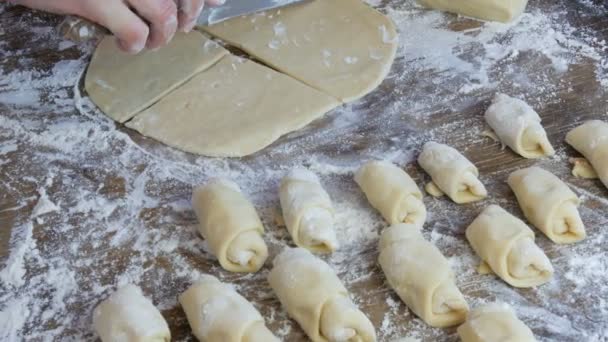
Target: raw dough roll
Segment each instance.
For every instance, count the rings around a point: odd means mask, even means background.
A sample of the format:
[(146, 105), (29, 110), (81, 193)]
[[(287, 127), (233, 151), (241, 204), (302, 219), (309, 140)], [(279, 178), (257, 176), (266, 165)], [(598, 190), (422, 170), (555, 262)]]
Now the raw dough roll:
[(539, 158), (553, 156), (555, 152), (541, 123), (541, 119), (537, 112), (525, 102), (519, 99), (514, 98), (504, 94), (499, 93), (494, 96), (492, 104), (485, 113), (485, 117), (486, 121), (494, 131), (502, 143), (508, 146), (515, 152), (525, 158)]
[(296, 245), (316, 252), (329, 253), (334, 251), (338, 246), (336, 235), (333, 225), (334, 213), (330, 197), (323, 188), (317, 176), (308, 170), (300, 169), (295, 169), (282, 179), (280, 190), (280, 201), (286, 226)]
[(598, 120), (593, 120), (585, 123), (569, 132), (565, 141), (582, 154), (592, 165), (604, 185), (608, 188), (608, 123)]
[(422, 226), (424, 224), (427, 215), (426, 208), (422, 200), (422, 194), (415, 182), (405, 171), (391, 163), (384, 161), (373, 161), (367, 163), (360, 168), (355, 175), (355, 181), (366, 195), (367, 199), (374, 208), (377, 209), (389, 224), (404, 223), (411, 223)]
[(463, 342), (494, 342), (498, 341), (511, 342), (535, 342), (536, 340), (531, 330), (521, 321), (516, 316), (511, 307), (506, 304), (491, 303), (472, 310), (468, 317), (466, 322), (457, 329), (458, 334)]
[(349, 298), (347, 290), (330, 266), (320, 259), (312, 255), (308, 250), (300, 248), (287, 249), (277, 256), (274, 262), (274, 267), (270, 273), (268, 279), (271, 287), (290, 316), (295, 319), (313, 342), (333, 342), (354, 341), (363, 342), (376, 341), (375, 329), (369, 320), (354, 304)]
[(497, 205), (491, 205), (482, 212), (466, 230), (466, 237), (473, 248), (482, 260), (500, 277), (506, 282), (515, 287), (533, 287), (548, 282), (553, 274), (553, 268), (549, 260), (542, 250), (535, 244), (533, 231), (520, 220)]
[(193, 285), (178, 298), (183, 308), (195, 336), (201, 341), (216, 342), (280, 342), (265, 325), (263, 318), (253, 305), (235, 291), (232, 286), (222, 283), (214, 277), (207, 275)]
[(418, 0), (421, 4), (425, 6), (481, 19), (494, 21), (509, 22), (520, 16), (526, 8), (528, 0), (444, 0)]
[(465, 319), (468, 311), (468, 306), (463, 296), (455, 284), (454, 277), (447, 260), (435, 246), (423, 238), (419, 226), (408, 224), (396, 224), (386, 229), (380, 238), (379, 255), (379, 262), (390, 285), (413, 312), (428, 324), (434, 327), (447, 327), (462, 323)]
[(134, 285), (126, 285), (115, 292), (97, 306), (94, 311), (93, 316), (93, 321), (94, 327), (103, 342), (112, 342), (116, 341), (133, 342), (169, 342), (171, 338), (169, 327), (161, 314), (149, 299), (145, 298), (140, 288)]
[(508, 183), (514, 192), (527, 219), (550, 239), (557, 243), (572, 243), (584, 239), (586, 235), (584, 225), (581, 219), (577, 207), (581, 204), (578, 196), (565, 184), (558, 178), (551, 173), (538, 167), (531, 167), (516, 171), (509, 176)]
[(199, 220), (199, 232), (207, 241), (210, 250), (218, 259), (223, 268), (232, 272), (256, 272), (262, 267), (268, 255), (267, 247), (262, 237), (264, 228), (254, 207), (244, 196), (236, 184), (228, 180), (218, 179), (195, 189), (192, 200), (194, 209)]
[(478, 179), (479, 173), (477, 168), (465, 157), (452, 147), (434, 142), (429, 142), (424, 145), (423, 150), (418, 159), (419, 164), (431, 177), (434, 184), (446, 194), (455, 202), (460, 204), (473, 202), (481, 200), (487, 196), (487, 192), (484, 186)]

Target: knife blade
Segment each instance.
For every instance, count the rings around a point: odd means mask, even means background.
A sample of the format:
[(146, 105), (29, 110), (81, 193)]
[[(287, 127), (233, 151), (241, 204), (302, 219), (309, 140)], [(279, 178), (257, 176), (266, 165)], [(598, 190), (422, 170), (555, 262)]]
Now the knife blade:
[(198, 26), (209, 26), (232, 18), (267, 10), (283, 7), (296, 3), (311, 0), (227, 0), (224, 5), (216, 7), (209, 6), (204, 9), (197, 21)]

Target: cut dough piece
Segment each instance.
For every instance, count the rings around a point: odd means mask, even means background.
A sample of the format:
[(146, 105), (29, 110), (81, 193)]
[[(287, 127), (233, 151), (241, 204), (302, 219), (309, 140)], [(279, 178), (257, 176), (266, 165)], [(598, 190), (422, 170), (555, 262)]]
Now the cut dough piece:
[(543, 284), (549, 281), (553, 274), (553, 268), (549, 260), (542, 250), (534, 242), (534, 232), (520, 220), (497, 205), (491, 205), (482, 212), (466, 230), (467, 239), (482, 261), (488, 264), (492, 270), (496, 274), (509, 284), (518, 288), (531, 287)]
[(590, 179), (598, 179), (599, 177), (597, 173), (593, 168), (589, 161), (584, 158), (570, 158), (569, 161), (573, 166), (572, 171), (572, 175), (577, 178)]
[(553, 156), (555, 152), (541, 123), (541, 118), (526, 102), (509, 96), (504, 94), (499, 93), (494, 96), (492, 104), (485, 113), (485, 118), (487, 122), (497, 135), (502, 143), (508, 146), (515, 152), (525, 158), (539, 158)]
[(300, 169), (295, 169), (282, 179), (280, 190), (280, 201), (286, 226), (296, 245), (315, 252), (326, 253), (332, 253), (338, 246), (334, 225), (334, 212), (330, 197), (323, 188), (317, 176), (308, 170)]
[(144, 341), (155, 342), (169, 342), (171, 338), (169, 327), (161, 314), (151, 301), (144, 296), (140, 288), (131, 284), (120, 288), (97, 306), (94, 311), (93, 316), (93, 326), (103, 342), (113, 342), (117, 341), (134, 342)]
[(195, 336), (200, 341), (245, 342), (280, 342), (266, 326), (262, 317), (252, 304), (234, 290), (232, 286), (222, 283), (213, 276), (205, 275), (180, 296), (179, 300), (186, 314), (189, 323)]
[(227, 56), (211, 68), (197, 75), (178, 89), (135, 117), (127, 126), (136, 130), (145, 135), (182, 150), (203, 155), (237, 157), (249, 155), (267, 146), (284, 134), (301, 128), (339, 105), (338, 101), (291, 78), (254, 62), (233, 56)]
[(537, 166), (516, 171), (509, 176), (508, 183), (514, 192), (527, 219), (550, 239), (557, 243), (572, 243), (580, 241), (586, 237), (585, 228), (577, 208), (581, 204), (578, 196), (563, 182), (553, 174)]
[(600, 120), (593, 120), (587, 122), (571, 131), (567, 134), (566, 141), (569, 144), (584, 156), (591, 164), (605, 186), (608, 187), (608, 123)]
[(474, 309), (470, 313), (466, 322), (457, 329), (458, 334), (463, 342), (493, 342), (502, 341), (506, 342), (510, 341), (517, 342), (537, 342), (531, 330), (521, 321), (517, 317), (509, 305), (502, 303), (491, 303)]
[(418, 159), (419, 164), (431, 177), (436, 186), (451, 198), (455, 202), (460, 204), (473, 202), (481, 200), (487, 196), (487, 192), (484, 186), (478, 179), (479, 173), (477, 168), (465, 157), (452, 147), (434, 142), (429, 142), (424, 145), (423, 150)]
[(199, 232), (206, 240), (211, 251), (218, 259), (222, 267), (228, 271), (235, 272), (256, 272), (262, 267), (268, 256), (267, 247), (262, 237), (264, 227), (254, 207), (245, 197), (236, 184), (228, 180), (216, 179), (203, 186), (196, 188), (193, 193), (192, 201), (195, 212), (199, 220)]
[(313, 342), (337, 342), (352, 341), (365, 342), (376, 341), (375, 329), (371, 322), (354, 304), (349, 298), (347, 289), (343, 285), (331, 267), (320, 259), (312, 255), (308, 250), (299, 248), (285, 250), (274, 259), (274, 266), (268, 277), (270, 285), (284, 307), (291, 317), (295, 319)]
[(397, 33), (391, 20), (366, 4), (359, 0), (324, 0), (320, 1), (308, 1), (279, 9), (233, 19), (201, 29), (242, 49), (272, 67), (334, 97), (346, 102), (362, 97), (378, 86), (388, 73), (395, 57), (397, 46)]
[(355, 181), (366, 195), (367, 199), (374, 208), (378, 210), (389, 224), (404, 223), (410, 223), (418, 225), (422, 227), (426, 219), (427, 213), (426, 208), (422, 200), (422, 193), (412, 178), (403, 170), (390, 162), (382, 161), (373, 161), (367, 163), (360, 168), (355, 175)]
[(418, 0), (421, 4), (425, 6), (481, 19), (502, 22), (509, 22), (520, 16), (525, 10), (528, 0)]
[(453, 271), (451, 270), (447, 260), (433, 244), (425, 240), (420, 231), (420, 226), (409, 224), (396, 224), (386, 229), (381, 235), (379, 249), (379, 262), (390, 285), (413, 312), (428, 324), (434, 327), (447, 327), (462, 323), (465, 319), (468, 311), (468, 306), (463, 296), (455, 284)]
[(197, 31), (188, 34), (178, 33), (167, 46), (156, 51), (146, 51), (136, 55), (127, 54), (119, 50), (115, 42), (115, 37), (107, 36), (99, 44), (90, 63), (85, 79), (85, 88), (91, 99), (106, 115), (121, 123), (127, 121), (171, 91), (184, 83), (197, 73), (208, 68), (229, 52)]

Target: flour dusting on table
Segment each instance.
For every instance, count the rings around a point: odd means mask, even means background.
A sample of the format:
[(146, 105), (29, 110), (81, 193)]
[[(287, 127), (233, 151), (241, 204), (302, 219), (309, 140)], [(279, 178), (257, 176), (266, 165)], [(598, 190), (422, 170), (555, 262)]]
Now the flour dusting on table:
[[(292, 242), (286, 229), (279, 226), (278, 184), (292, 167), (304, 167), (316, 173), (334, 202), (339, 251), (324, 258), (337, 272), (359, 307), (371, 317), (381, 341), (457, 341), (454, 329), (431, 329), (411, 313), (387, 285), (376, 261), (379, 232), (385, 225), (352, 180), (353, 172), (366, 160), (387, 159), (405, 167), (421, 187), (429, 179), (414, 163), (423, 142), (433, 139), (456, 147), (481, 169), (481, 180), (488, 186), (490, 200), (462, 207), (445, 199), (424, 198), (430, 215), (423, 234), (447, 256), (456, 275), (456, 282), (471, 306), (498, 300), (512, 305), (520, 318), (530, 326), (540, 341), (606, 341), (608, 330), (608, 194), (598, 182), (570, 177), (568, 159), (573, 153), (562, 143), (565, 128), (552, 137), (558, 156), (538, 163), (556, 173), (584, 198), (580, 213), (587, 226), (588, 239), (576, 245), (555, 245), (537, 231), (536, 242), (550, 258), (557, 273), (551, 282), (536, 289), (516, 290), (491, 275), (479, 275), (474, 271), (479, 261), (464, 238), (464, 229), (489, 202), (499, 204), (521, 217), (512, 195), (504, 196), (507, 174), (529, 164), (480, 134), (485, 128), (482, 114), (496, 90), (527, 100), (549, 127), (561, 121), (550, 113), (573, 102), (588, 118), (608, 120), (608, 46), (605, 28), (608, 9), (591, 0), (569, 1), (559, 5), (549, 1), (531, 1), (527, 12), (513, 24), (486, 23), (424, 9), (410, 1), (367, 1), (394, 20), (400, 33), (398, 55), (391, 73), (379, 89), (362, 100), (340, 108), (302, 130), (288, 135), (257, 155), (242, 160), (205, 158), (183, 153), (144, 138), (104, 117), (81, 91), (82, 76), (93, 49), (92, 44), (78, 46), (57, 38), (52, 20), (38, 14), (16, 12), (13, 6), (0, 4), (0, 114), (0, 314), (0, 341), (95, 340), (91, 317), (94, 307), (120, 285), (136, 283), (163, 313), (176, 333), (175, 341), (193, 340), (176, 297), (206, 272), (232, 284), (260, 310), (271, 330), (288, 342), (303, 339), (302, 331), (289, 319), (265, 281), (271, 262), (255, 275), (228, 274), (221, 269), (196, 231), (196, 220), (189, 201), (193, 187), (215, 177), (232, 179), (254, 203), (265, 225), (271, 259)], [(488, 157), (468, 153), (471, 146), (479, 146), (502, 163), (502, 170), (490, 172)], [(586, 75), (585, 85), (577, 84), (575, 75)], [(591, 98), (604, 104), (603, 109), (591, 105)], [(449, 114), (453, 121), (438, 120)], [(358, 63), (350, 57), (346, 63)]]

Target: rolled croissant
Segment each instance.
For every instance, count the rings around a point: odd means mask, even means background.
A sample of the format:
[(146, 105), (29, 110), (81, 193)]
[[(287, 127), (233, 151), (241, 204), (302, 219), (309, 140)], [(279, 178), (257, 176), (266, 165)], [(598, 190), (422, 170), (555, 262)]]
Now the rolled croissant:
[(171, 338), (170, 330), (164, 318), (152, 302), (143, 295), (140, 288), (134, 285), (126, 285), (115, 292), (97, 306), (94, 311), (93, 316), (93, 323), (96, 331), (103, 342), (129, 341), (169, 342)]
[(415, 182), (405, 171), (393, 164), (385, 161), (373, 161), (367, 163), (360, 168), (355, 175), (355, 181), (366, 195), (367, 199), (374, 208), (378, 210), (389, 224), (404, 223), (411, 223), (419, 225), (424, 224), (427, 215), (426, 208), (422, 200), (422, 194)]
[(466, 322), (457, 329), (458, 334), (463, 342), (495, 342), (499, 341), (510, 342), (535, 342), (536, 340), (531, 330), (521, 321), (516, 316), (511, 307), (506, 304), (492, 303), (477, 308), (471, 311)]
[(504, 94), (499, 93), (494, 96), (492, 104), (485, 113), (485, 118), (488, 123), (502, 142), (524, 158), (540, 158), (554, 155), (555, 152), (541, 123), (541, 119), (537, 112), (524, 101), (514, 98)]
[(497, 205), (490, 205), (480, 214), (466, 230), (466, 237), (473, 248), (482, 260), (500, 277), (509, 284), (515, 287), (533, 287), (548, 282), (553, 274), (553, 268), (549, 260), (542, 250), (535, 244), (533, 231), (520, 220)]
[(347, 291), (333, 270), (325, 262), (311, 254), (308, 250), (299, 248), (285, 250), (274, 259), (274, 266), (268, 277), (269, 283), (283, 306), (292, 318), (295, 319), (313, 342), (325, 342), (358, 341), (363, 342), (376, 341), (375, 329), (369, 320), (354, 304), (350, 299)]
[(419, 164), (431, 177), (434, 184), (446, 194), (455, 202), (460, 204), (473, 202), (481, 200), (487, 196), (487, 192), (484, 186), (478, 179), (479, 173), (477, 168), (465, 157), (452, 147), (434, 142), (429, 142), (424, 145), (423, 150), (418, 159)]
[(244, 342), (280, 342), (265, 325), (263, 318), (253, 305), (235, 291), (233, 287), (222, 283), (214, 277), (207, 275), (193, 285), (178, 298), (183, 308), (195, 336), (201, 341)]
[(232, 272), (256, 272), (262, 267), (268, 255), (267, 247), (262, 237), (264, 230), (263, 226), (255, 209), (252, 205), (244, 196), (236, 184), (227, 180), (217, 179), (195, 189), (192, 200), (194, 209), (199, 221), (199, 232), (206, 240), (211, 251), (218, 259), (223, 268)]
[(538, 167), (532, 167), (516, 171), (509, 176), (508, 183), (514, 192), (527, 219), (550, 239), (557, 243), (573, 243), (584, 239), (586, 235), (584, 226), (577, 209), (580, 204), (578, 196), (565, 184), (561, 180), (551, 173)]
[(582, 154), (592, 165), (604, 185), (608, 188), (608, 123), (600, 120), (593, 120), (585, 123), (569, 132), (566, 137), (566, 142)]
[(338, 246), (336, 235), (333, 225), (334, 213), (330, 197), (323, 188), (317, 176), (308, 170), (300, 169), (294, 169), (282, 180), (280, 188), (280, 201), (286, 226), (296, 245), (310, 250), (314, 252), (327, 253), (333, 252)]
[(468, 311), (468, 306), (463, 296), (455, 284), (454, 277), (447, 260), (435, 246), (423, 238), (419, 226), (408, 224), (397, 224), (385, 229), (380, 239), (380, 247), (379, 262), (390, 285), (413, 312), (428, 324), (434, 327), (447, 327), (462, 323), (465, 319)]
[(490, 1), (484, 0), (418, 0), (419, 3), (425, 6), (455, 13), (470, 17), (474, 17), (486, 20), (505, 22), (510, 22), (522, 14), (529, 0)]

